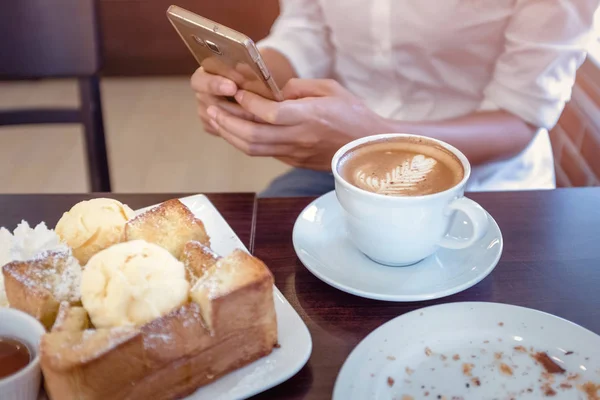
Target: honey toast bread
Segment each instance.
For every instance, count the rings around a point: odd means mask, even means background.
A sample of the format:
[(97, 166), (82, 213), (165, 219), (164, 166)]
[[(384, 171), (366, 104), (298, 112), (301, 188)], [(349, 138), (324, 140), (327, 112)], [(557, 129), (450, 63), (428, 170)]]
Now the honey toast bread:
[(230, 332), (239, 329), (243, 329), (256, 323), (268, 325), (275, 325), (275, 313), (272, 294), (273, 278), (267, 267), (258, 259), (241, 250), (237, 249), (228, 257), (220, 259), (210, 268), (205, 273), (190, 290), (190, 295), (193, 301), (200, 305), (204, 321), (211, 330), (217, 334)]
[(161, 204), (137, 216), (126, 223), (124, 233), (124, 241), (129, 241), (139, 239), (156, 244), (166, 249), (174, 256), (180, 260), (185, 244), (192, 240), (197, 241), (209, 247), (210, 243), (209, 237), (201, 220), (197, 219), (191, 211), (182, 203), (177, 199), (172, 199)]
[[(66, 399), (174, 399), (187, 395), (224, 375), (271, 353), (277, 342), (277, 325), (273, 292), (273, 276), (264, 263), (239, 249), (224, 258), (211, 251), (209, 237), (202, 222), (179, 200), (170, 200), (139, 215), (126, 223), (119, 241), (93, 255), (83, 271), (67, 245), (59, 251), (43, 251), (31, 260), (10, 262), (1, 269), (10, 305), (27, 313), (41, 321), (49, 332), (42, 337), (40, 344), (40, 363), (44, 376), (46, 392), (51, 400)], [(181, 296), (178, 301), (145, 319), (138, 319), (151, 299), (163, 301), (167, 294)], [(119, 318), (119, 309), (131, 310), (136, 319)], [(93, 301), (94, 287), (99, 287), (97, 304)], [(169, 284), (176, 277), (183, 283), (178, 286)], [(98, 321), (99, 316), (107, 315), (104, 326)], [(97, 283), (91, 286), (81, 287), (83, 281)], [(138, 299), (137, 303), (129, 302), (130, 295)], [(168, 274), (157, 280), (158, 272)], [(149, 242), (158, 249), (150, 251)], [(159, 256), (159, 249), (168, 257)], [(105, 275), (95, 275), (99, 270)]]
[(203, 276), (207, 270), (216, 264), (220, 257), (208, 247), (197, 241), (192, 240), (185, 244), (181, 258), (186, 270), (186, 278), (190, 284), (191, 288), (197, 281), (197, 280)]
[(70, 252), (57, 252), (44, 253), (35, 259), (27, 261), (14, 261), (3, 266), (2, 270), (7, 298), (11, 306), (28, 314), (39, 320), (48, 330), (52, 327), (58, 312), (61, 301), (66, 301), (72, 304), (80, 304), (79, 291), (80, 269), (78, 264), (72, 265), (73, 260)]
[(85, 330), (91, 327), (89, 316), (83, 307), (73, 306), (67, 302), (64, 301), (60, 303), (57, 316), (51, 331), (54, 332), (61, 332), (63, 331), (76, 332)]
[[(43, 336), (40, 348), (42, 369), (46, 380), (46, 387), (51, 399), (75, 398), (83, 400), (102, 399), (168, 399), (179, 398), (193, 392), (199, 387), (213, 381), (221, 376), (270, 353), (277, 343), (277, 328), (273, 297), (273, 277), (267, 267), (259, 260), (240, 250), (236, 250), (229, 256), (216, 260), (213, 265), (193, 266), (194, 270), (204, 271), (190, 292), (192, 301), (138, 328), (130, 327), (77, 331), (57, 329)], [(191, 264), (204, 258), (200, 256), (187, 259)]]

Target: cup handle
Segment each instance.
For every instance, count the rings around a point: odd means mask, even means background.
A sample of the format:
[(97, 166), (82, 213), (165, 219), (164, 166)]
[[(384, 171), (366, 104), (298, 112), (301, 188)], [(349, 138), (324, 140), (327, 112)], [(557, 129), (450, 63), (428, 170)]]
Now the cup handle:
[(482, 238), (488, 230), (489, 222), (486, 211), (476, 202), (465, 197), (461, 197), (456, 199), (448, 205), (448, 212), (462, 211), (471, 222), (473, 229), (473, 235), (468, 239), (463, 239), (452, 236), (448, 234), (443, 238), (439, 244), (442, 247), (450, 249), (463, 249), (471, 246)]

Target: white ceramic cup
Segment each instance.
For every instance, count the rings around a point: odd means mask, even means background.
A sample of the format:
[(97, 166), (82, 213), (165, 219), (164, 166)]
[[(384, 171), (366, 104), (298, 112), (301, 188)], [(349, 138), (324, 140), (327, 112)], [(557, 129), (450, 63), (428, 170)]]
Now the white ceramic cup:
[[(332, 169), (335, 180), (335, 189), (338, 200), (344, 211), (347, 230), (350, 239), (359, 250), (377, 263), (393, 266), (408, 266), (416, 263), (436, 252), (439, 247), (454, 249), (463, 249), (471, 246), (483, 237), (488, 228), (487, 213), (478, 204), (464, 196), (464, 189), (471, 172), (471, 167), (466, 157), (456, 148), (444, 142), (416, 135), (402, 134), (381, 134), (358, 139), (340, 148), (332, 160)], [(461, 161), (464, 171), (464, 176), (460, 183), (449, 189), (433, 194), (418, 196), (387, 196), (363, 190), (344, 180), (338, 172), (338, 165), (342, 157), (355, 147), (368, 143), (396, 138), (416, 138), (442, 147), (453, 153)], [(472, 235), (468, 239), (452, 237), (448, 233), (453, 214), (458, 211), (465, 213), (472, 225)]]
[(41, 379), (39, 345), (41, 337), (45, 332), (45, 328), (36, 319), (25, 313), (14, 309), (6, 308), (0, 308), (0, 336), (13, 338), (22, 342), (27, 346), (32, 354), (31, 362), (24, 368), (17, 372), (0, 380), (0, 399), (5, 400), (37, 400), (39, 394)]

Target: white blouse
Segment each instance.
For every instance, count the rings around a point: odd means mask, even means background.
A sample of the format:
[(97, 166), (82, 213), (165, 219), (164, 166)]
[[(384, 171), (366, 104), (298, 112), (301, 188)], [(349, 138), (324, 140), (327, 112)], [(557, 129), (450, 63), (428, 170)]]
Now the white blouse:
[(593, 37), (593, 15), (600, 0), (306, 0), (280, 0), (281, 12), (268, 37), (259, 43), (260, 47), (274, 48), (287, 57), (301, 78), (334, 78), (352, 92), (363, 99), (369, 107), (383, 117), (409, 121), (439, 120), (460, 117), (478, 110), (504, 109), (541, 128), (529, 146), (520, 154), (508, 160), (475, 167), (469, 185), (469, 190), (497, 190), (553, 188), (555, 184), (552, 152), (547, 131), (555, 125), (565, 104), (569, 100), (577, 69), (585, 59), (586, 50)]

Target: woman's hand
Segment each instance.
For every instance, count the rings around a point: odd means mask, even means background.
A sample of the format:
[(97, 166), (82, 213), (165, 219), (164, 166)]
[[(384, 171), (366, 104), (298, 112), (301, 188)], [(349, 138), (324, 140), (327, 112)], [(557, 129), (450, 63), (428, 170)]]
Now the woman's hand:
[[(380, 117), (372, 111), (359, 99), (333, 80), (313, 80), (291, 79), (283, 89), (283, 95), (286, 100), (282, 102), (270, 101), (250, 92), (240, 90), (234, 96), (246, 115), (234, 112), (219, 103), (210, 104), (207, 111), (213, 130), (231, 144), (251, 156), (273, 156), (293, 166), (318, 170), (329, 170), (332, 157), (341, 146), (357, 138), (387, 132), (386, 120)], [(254, 121), (249, 119), (247, 113), (254, 117)]]
[(191, 79), (191, 87), (196, 93), (196, 97), (198, 104), (197, 112), (204, 126), (205, 131), (213, 135), (217, 134), (210, 122), (207, 112), (208, 107), (215, 106), (241, 118), (246, 118), (252, 120), (253, 116), (244, 110), (237, 104), (227, 101), (224, 96), (234, 96), (238, 89), (237, 85), (232, 80), (205, 72), (201, 67), (196, 70)]

